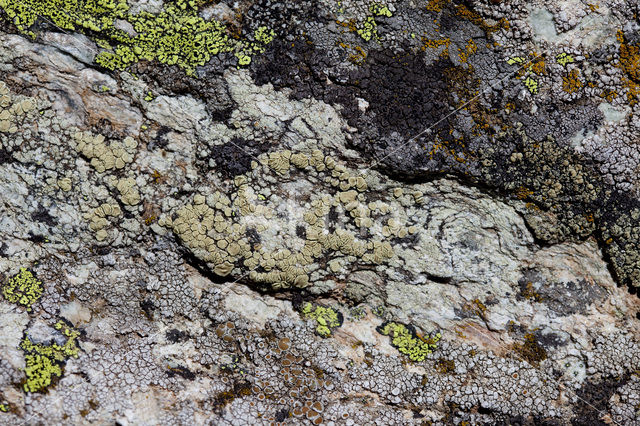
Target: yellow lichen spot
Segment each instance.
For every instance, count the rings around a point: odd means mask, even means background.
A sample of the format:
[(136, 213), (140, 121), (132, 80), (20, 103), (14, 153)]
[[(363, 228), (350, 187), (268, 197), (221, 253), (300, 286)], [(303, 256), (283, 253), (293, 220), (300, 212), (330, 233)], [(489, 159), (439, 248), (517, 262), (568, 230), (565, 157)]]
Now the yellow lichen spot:
[(330, 337), (332, 330), (340, 326), (343, 320), (340, 312), (333, 309), (320, 306), (314, 306), (311, 302), (306, 302), (302, 307), (302, 313), (305, 318), (316, 320), (316, 332), (322, 337)]
[(572, 63), (575, 61), (573, 57), (574, 56), (572, 56), (564, 52), (557, 55), (556, 58), (557, 63), (563, 66), (565, 66), (570, 63)]
[(67, 338), (65, 344), (52, 343), (51, 345), (35, 344), (27, 337), (23, 339), (20, 345), (21, 349), (25, 352), (25, 370), (26, 380), (23, 386), (26, 392), (37, 392), (42, 391), (52, 384), (53, 379), (62, 375), (65, 360), (71, 357), (77, 357), (79, 352), (79, 348), (76, 341), (79, 336), (79, 332), (70, 328), (62, 322), (58, 322), (53, 327)]
[(393, 322), (389, 322), (378, 328), (378, 332), (383, 335), (391, 337), (391, 344), (398, 349), (398, 351), (408, 356), (413, 361), (424, 361), (436, 348), (436, 344), (441, 338), (440, 333), (436, 333), (433, 338), (425, 338), (418, 335), (414, 329), (400, 323)]
[(515, 56), (517, 57), (512, 57), (507, 59), (507, 63), (510, 65), (520, 65), (525, 63), (525, 58), (523, 57)]
[(26, 307), (27, 311), (31, 311), (32, 305), (39, 300), (44, 290), (41, 282), (37, 280), (33, 273), (25, 268), (21, 268), (18, 274), (17, 274), (6, 282), (2, 288), (2, 294), (7, 301), (21, 305)]
[(538, 81), (529, 76), (527, 76), (524, 81), (524, 84), (531, 94), (537, 94), (539, 89), (539, 86)]

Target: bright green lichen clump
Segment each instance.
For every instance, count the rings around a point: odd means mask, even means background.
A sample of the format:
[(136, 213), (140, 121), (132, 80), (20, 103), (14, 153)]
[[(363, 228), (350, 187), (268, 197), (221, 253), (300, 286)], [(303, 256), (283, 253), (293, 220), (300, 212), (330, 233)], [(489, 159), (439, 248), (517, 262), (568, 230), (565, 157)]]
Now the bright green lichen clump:
[(419, 336), (411, 329), (403, 324), (394, 322), (389, 322), (380, 327), (378, 331), (382, 334), (390, 337), (392, 345), (398, 349), (398, 351), (408, 356), (413, 361), (422, 361), (436, 349), (436, 343), (442, 338), (439, 332), (432, 338), (424, 338)]
[(572, 56), (568, 54), (563, 52), (556, 56), (556, 60), (559, 65), (565, 66), (570, 63), (572, 63), (575, 61), (573, 57)]
[(302, 313), (305, 318), (314, 319), (317, 323), (316, 332), (323, 337), (327, 337), (331, 335), (332, 330), (338, 327), (342, 324), (342, 315), (337, 311), (331, 308), (327, 308), (320, 306), (314, 307), (311, 303), (307, 302), (302, 306)]
[(63, 346), (56, 343), (50, 345), (34, 344), (27, 336), (22, 340), (20, 347), (25, 351), (25, 370), (26, 380), (24, 384), (24, 390), (27, 392), (37, 392), (45, 389), (51, 384), (54, 376), (61, 377), (63, 370), (64, 361), (70, 357), (77, 357), (79, 350), (76, 341), (80, 333), (68, 327), (60, 321), (54, 325), (67, 339)]
[(525, 86), (529, 91), (532, 95), (538, 93), (538, 89), (539, 85), (537, 81), (531, 77), (527, 76), (524, 81)]
[(366, 18), (364, 22), (357, 26), (356, 32), (364, 41), (369, 41), (374, 37), (377, 41), (379, 38), (377, 28), (377, 23), (374, 17), (380, 16), (391, 17), (392, 13), (387, 6), (383, 5), (379, 3), (372, 3), (369, 8), (371, 15)]
[[(0, 0), (0, 6), (20, 31), (33, 35), (28, 29), (34, 24), (39, 16), (66, 30), (91, 31), (88, 35), (92, 37), (100, 47), (106, 49), (97, 55), (96, 62), (106, 68), (113, 70), (122, 70), (141, 60), (156, 60), (168, 65), (176, 65), (185, 70), (187, 74), (193, 75), (196, 66), (204, 65), (215, 55), (225, 52), (234, 52), (241, 65), (247, 65), (251, 60), (251, 54), (264, 52), (264, 46), (272, 41), (275, 33), (266, 27), (259, 27), (254, 36), (255, 41), (235, 40), (229, 36), (225, 25), (215, 20), (207, 21), (198, 15), (196, 0), (179, 0), (167, 3), (163, 11), (156, 15), (146, 12), (135, 14), (128, 14), (129, 7), (126, 0)], [(115, 27), (115, 20), (123, 20), (132, 25), (136, 33), (133, 37), (126, 32)]]
[(21, 268), (19, 273), (10, 279), (8, 281), (2, 288), (2, 293), (5, 299), (12, 303), (16, 303), (26, 307), (29, 312), (33, 304), (39, 300), (43, 291), (43, 287), (41, 282), (37, 280), (33, 273), (25, 268)]

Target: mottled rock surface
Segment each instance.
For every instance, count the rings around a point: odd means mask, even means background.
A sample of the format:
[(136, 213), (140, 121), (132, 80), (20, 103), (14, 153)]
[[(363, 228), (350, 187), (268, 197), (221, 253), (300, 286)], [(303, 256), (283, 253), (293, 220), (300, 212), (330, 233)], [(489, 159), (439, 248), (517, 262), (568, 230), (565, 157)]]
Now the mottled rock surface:
[(565, 1), (440, 0), (368, 2), (360, 0), (245, 1), (171, 0), (0, 0), (0, 424), (544, 424), (549, 425), (640, 424), (640, 147), (640, 12), (635, 0)]

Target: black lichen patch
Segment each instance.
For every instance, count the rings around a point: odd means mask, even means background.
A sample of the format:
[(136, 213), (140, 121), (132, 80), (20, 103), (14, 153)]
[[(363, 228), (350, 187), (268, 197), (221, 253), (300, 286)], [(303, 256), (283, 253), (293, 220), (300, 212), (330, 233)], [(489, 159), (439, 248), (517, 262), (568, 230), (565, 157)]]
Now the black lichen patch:
[(160, 148), (161, 149), (165, 149), (169, 142), (168, 135), (171, 131), (171, 129), (165, 126), (161, 126), (155, 133), (155, 136), (148, 142), (147, 149), (152, 150)]
[[(367, 59), (366, 65), (352, 76), (351, 82), (355, 84), (355, 94), (369, 102), (367, 114), (371, 116), (373, 121), (386, 137), (396, 133), (404, 140), (415, 136), (426, 128), (434, 126), (431, 137), (436, 134), (447, 138), (452, 125), (444, 118), (450, 111), (449, 107), (452, 103), (448, 96), (451, 91), (450, 82), (451, 72), (456, 68), (448, 58), (436, 60), (433, 64), (425, 65), (425, 54), (421, 52), (408, 52), (398, 54), (390, 50), (373, 51)], [(352, 119), (350, 124), (361, 124)]]
[[(455, 66), (448, 57), (440, 58), (431, 63), (427, 59), (424, 52), (407, 49), (401, 52), (390, 49), (373, 50), (356, 70), (344, 75), (336, 74), (329, 70), (338, 62), (336, 55), (316, 49), (304, 42), (285, 43), (275, 40), (266, 54), (256, 59), (253, 76), (258, 84), (272, 83), (276, 88), (290, 87), (293, 99), (313, 97), (327, 103), (341, 106), (341, 113), (348, 123), (360, 130), (354, 137), (354, 145), (373, 158), (381, 158), (390, 152), (401, 148), (407, 140), (419, 134), (427, 127), (431, 127), (430, 132), (419, 136), (410, 145), (410, 149), (401, 151), (406, 158), (399, 162), (381, 161), (398, 175), (413, 173), (416, 168), (424, 168), (432, 158), (425, 154), (425, 141), (433, 141), (437, 135), (440, 144), (449, 148), (432, 153), (442, 161), (450, 162), (450, 150), (464, 152), (463, 134), (454, 136), (454, 117), (448, 117), (463, 97), (467, 96), (477, 84), (472, 74), (468, 70)], [(362, 111), (358, 99), (366, 100), (368, 108)], [(327, 84), (327, 78), (331, 80), (331, 84)]]
[(42, 235), (36, 234), (31, 233), (33, 232), (29, 232), (29, 238), (28, 236), (29, 241), (34, 242), (32, 243), (40, 244), (44, 243), (48, 241), (46, 237)]
[(190, 337), (188, 333), (184, 331), (176, 329), (172, 329), (166, 332), (166, 337), (169, 342), (174, 343), (183, 342), (189, 339), (189, 337)]
[(275, 421), (278, 422), (283, 422), (287, 419), (289, 418), (290, 412), (286, 409), (285, 408), (278, 410), (275, 414)]
[(149, 299), (146, 299), (140, 302), (140, 306), (146, 317), (150, 319), (153, 318), (153, 312), (156, 308), (155, 304)]
[(0, 147), (0, 165), (10, 163), (14, 160), (13, 159), (11, 153), (4, 148), (3, 146), (1, 149)]
[(305, 227), (301, 225), (297, 225), (296, 228), (296, 234), (299, 238), (304, 239), (306, 239), (306, 231)]
[(222, 145), (214, 146), (211, 148), (212, 152), (211, 157), (215, 162), (216, 166), (216, 171), (226, 178), (234, 178), (235, 176), (244, 174), (251, 170), (251, 162), (254, 161), (254, 156), (250, 154), (247, 149), (247, 142), (239, 138), (233, 138), (232, 140)]
[(46, 208), (41, 205), (39, 205), (37, 209), (32, 212), (31, 217), (33, 221), (44, 223), (52, 227), (57, 225), (57, 220), (49, 212)]
[(255, 228), (247, 228), (246, 233), (247, 238), (250, 244), (254, 245), (256, 244), (260, 244), (262, 240), (259, 234)]
[(602, 418), (602, 413), (607, 413), (610, 399), (617, 389), (625, 385), (628, 381), (628, 376), (623, 377), (611, 378), (598, 382), (587, 381), (576, 393), (579, 398), (574, 407), (574, 416), (571, 420), (572, 426), (604, 426), (608, 424)]
[(196, 376), (192, 371), (183, 366), (178, 366), (174, 367), (170, 367), (167, 371), (167, 376), (172, 377), (178, 375), (183, 378), (189, 380), (194, 380)]

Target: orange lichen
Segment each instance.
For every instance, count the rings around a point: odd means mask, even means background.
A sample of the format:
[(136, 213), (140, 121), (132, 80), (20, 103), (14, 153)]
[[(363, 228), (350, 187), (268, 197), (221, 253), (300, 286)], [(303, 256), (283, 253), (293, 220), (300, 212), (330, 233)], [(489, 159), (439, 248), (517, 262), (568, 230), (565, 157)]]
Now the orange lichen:
[(449, 2), (449, 0), (429, 0), (426, 6), (426, 9), (433, 12), (439, 12), (442, 10), (443, 6)]
[(567, 76), (563, 77), (563, 90), (568, 93), (574, 93), (578, 91), (584, 85), (579, 78), (580, 74), (577, 69), (573, 69)]
[(599, 96), (604, 99), (608, 101), (606, 102), (612, 102), (618, 95), (616, 91), (607, 90), (603, 90), (598, 96)]
[(627, 89), (627, 99), (630, 105), (635, 105), (640, 97), (640, 47), (635, 45), (628, 44), (625, 39), (623, 32), (620, 29), (617, 33), (617, 39), (620, 44), (619, 51), (619, 67), (625, 74), (625, 78), (623, 78), (623, 83)]
[(527, 282), (523, 289), (522, 288), (521, 294), (524, 298), (532, 300), (536, 302), (541, 302), (543, 299), (541, 295), (537, 292), (535, 290), (532, 282)]
[(527, 333), (524, 337), (524, 343), (517, 343), (513, 344), (512, 348), (520, 357), (531, 365), (536, 366), (547, 358), (547, 354), (545, 350), (537, 341), (533, 333)]
[(488, 24), (482, 17), (479, 13), (471, 10), (464, 4), (460, 4), (455, 7), (458, 16), (471, 22), (477, 26), (481, 28), (490, 35), (495, 32), (501, 29), (508, 30), (510, 27), (509, 21), (504, 18), (500, 18), (496, 24), (492, 25)]
[(533, 57), (531, 66), (530, 70), (536, 74), (539, 75), (543, 75), (547, 73), (546, 68), (546, 64), (543, 56), (538, 56), (535, 52), (530, 55)]
[(518, 199), (523, 200), (531, 196), (534, 192), (530, 190), (523, 186), (520, 186), (520, 187), (516, 189), (515, 194)]
[(448, 48), (451, 42), (450, 38), (436, 39), (429, 39), (424, 36), (420, 38), (423, 43), (422, 50), (426, 50), (427, 48), (431, 49), (435, 49), (440, 47), (444, 45)]
[(458, 49), (459, 55), (461, 62), (466, 63), (468, 62), (468, 57), (477, 52), (477, 46), (473, 40), (469, 39), (465, 47), (464, 48), (460, 48)]

